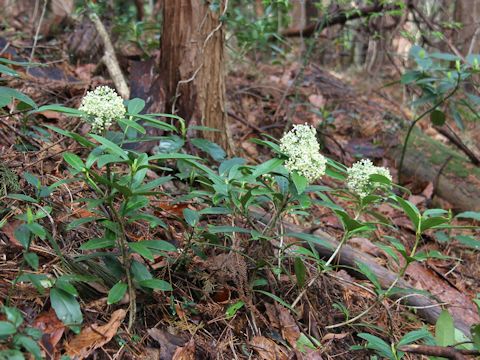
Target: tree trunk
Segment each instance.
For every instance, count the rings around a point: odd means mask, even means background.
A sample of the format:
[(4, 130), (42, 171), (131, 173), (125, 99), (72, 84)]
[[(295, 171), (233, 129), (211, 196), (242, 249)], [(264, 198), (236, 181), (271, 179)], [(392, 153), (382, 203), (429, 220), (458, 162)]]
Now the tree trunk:
[(227, 120), (225, 105), (225, 86), (224, 31), (220, 18), (224, 10), (223, 6), (219, 9), (212, 11), (207, 1), (199, 0), (177, 0), (163, 2), (163, 32), (161, 42), (160, 71), (160, 87), (165, 96), (166, 111), (174, 113), (185, 119), (188, 125), (200, 125), (218, 129), (220, 132), (203, 131), (203, 137), (215, 142), (228, 151)]
[(480, 51), (480, 29), (478, 26), (478, 19), (480, 16), (480, 0), (457, 0), (455, 3), (454, 18), (456, 22), (460, 22), (462, 24), (462, 28), (458, 30), (454, 34), (454, 43), (459, 49), (462, 55), (466, 56), (470, 54), (478, 54)]

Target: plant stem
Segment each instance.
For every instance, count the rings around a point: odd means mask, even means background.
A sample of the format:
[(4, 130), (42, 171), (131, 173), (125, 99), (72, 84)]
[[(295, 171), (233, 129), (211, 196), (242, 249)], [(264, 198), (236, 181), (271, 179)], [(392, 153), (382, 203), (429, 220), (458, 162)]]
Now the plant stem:
[(416, 124), (427, 115), (436, 109), (454, 95), (457, 91), (459, 87), (460, 81), (460, 75), (461, 74), (457, 73), (457, 82), (455, 87), (449, 94), (439, 101), (432, 107), (425, 111), (414, 119), (411, 123), (407, 131), (403, 146), (399, 165), (398, 170), (398, 182), (401, 183), (401, 178), (406, 151), (411, 134)]
[[(110, 211), (114, 221), (120, 225), (120, 236), (117, 237), (118, 244), (121, 254), (123, 267), (124, 267), (127, 280), (129, 299), (129, 314), (128, 331), (130, 331), (135, 321), (136, 309), (136, 294), (130, 271), (130, 266), (131, 264), (128, 252), (128, 243), (126, 237), (125, 223), (114, 206), (113, 199), (110, 192), (111, 188), (107, 188), (106, 194)], [(110, 164), (107, 164), (107, 178), (109, 182), (115, 181), (111, 177), (111, 169)], [(129, 199), (124, 199), (127, 204)]]
[(132, 277), (130, 271), (130, 264), (131, 266), (130, 258), (128, 252), (128, 243), (126, 237), (125, 226), (123, 221), (117, 211), (113, 206), (113, 202), (110, 198), (109, 206), (115, 221), (120, 225), (121, 234), (118, 238), (118, 246), (119, 246), (122, 258), (122, 262), (125, 270), (127, 281), (128, 290), (129, 298), (129, 314), (128, 331), (130, 331), (135, 321), (136, 309), (136, 294), (135, 289), (133, 285)]

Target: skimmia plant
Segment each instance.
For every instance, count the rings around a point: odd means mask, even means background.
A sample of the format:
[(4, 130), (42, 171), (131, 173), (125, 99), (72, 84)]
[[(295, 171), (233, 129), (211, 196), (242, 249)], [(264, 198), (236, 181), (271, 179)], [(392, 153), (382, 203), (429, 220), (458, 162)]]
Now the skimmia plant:
[[(141, 114), (145, 104), (141, 99), (122, 101), (111, 88), (102, 87), (87, 93), (78, 110), (56, 105), (34, 108), (31, 113), (50, 110), (81, 118), (92, 127), (89, 134), (83, 135), (51, 126), (47, 128), (77, 142), (82, 150), (76, 154), (69, 152), (62, 155), (71, 177), (45, 187), (33, 174), (24, 173), (23, 177), (33, 190), (29, 195), (10, 192), (9, 197), (23, 204), (23, 213), (16, 216), (21, 223), (14, 234), (24, 248), (24, 264), (16, 281), (30, 282), (43, 292), (48, 291), (52, 305), (60, 320), (77, 332), (83, 320), (79, 302), (81, 283), (98, 282), (109, 288), (107, 302), (112, 305), (122, 302), (129, 304), (129, 330), (134, 326), (138, 293), (152, 297), (155, 292), (161, 292), (173, 302), (176, 293), (166, 274), (186, 268), (194, 255), (204, 259), (212, 248), (240, 253), (249, 261), (257, 277), (249, 290), (260, 296), (267, 296), (294, 311), (303, 291), (312, 283), (306, 283), (307, 265), (317, 266), (319, 273), (329, 271), (336, 267), (334, 260), (350, 238), (371, 233), (381, 227), (393, 227), (388, 219), (377, 211), (378, 205), (387, 203), (398, 208), (408, 216), (415, 231), (415, 244), (410, 250), (392, 236), (380, 245), (400, 267), (398, 279), (403, 276), (410, 263), (440, 255), (417, 251), (424, 233), (430, 230), (450, 231), (453, 214), (440, 209), (428, 210), (422, 213), (411, 203), (393, 192), (394, 185), (388, 169), (376, 166), (368, 159), (361, 160), (349, 168), (322, 155), (314, 127), (297, 124), (278, 141), (272, 138), (253, 141), (258, 144), (270, 148), (275, 156), (262, 163), (253, 166), (240, 157), (229, 158), (219, 146), (205, 139), (187, 138), (188, 129), (181, 117), (165, 114)], [(64, 230), (71, 232), (87, 226), (97, 231), (98, 237), (84, 238), (79, 248), (80, 254), (73, 258), (62, 253), (58, 244), (63, 234), (48, 231), (54, 209), (49, 200), (51, 193), (66, 182), (80, 182), (85, 196), (77, 201), (84, 204), (90, 215), (70, 222)], [(329, 259), (322, 259), (315, 249), (315, 244), (331, 247), (326, 241), (312, 234), (285, 232), (282, 222), (288, 216), (308, 217), (313, 205), (327, 207), (339, 218), (344, 229), (342, 240)], [(174, 203), (195, 202), (195, 207), (187, 207), (176, 220), (186, 226), (185, 239), (179, 248), (167, 239), (152, 238), (138, 239), (132, 237), (132, 231), (137, 223), (148, 224), (154, 234), (168, 225), (154, 210), (159, 196)], [(34, 241), (49, 241), (63, 263), (65, 274), (52, 276), (36, 273), (40, 261), (30, 247)], [(267, 285), (266, 272), (271, 271), (277, 275), (292, 275), (292, 268), (301, 294), (292, 304), (272, 293)], [(426, 329), (406, 336), (398, 343), (387, 344), (384, 340), (369, 334), (360, 334), (369, 347), (382, 355), (387, 353), (395, 358), (403, 356), (398, 348), (409, 343), (428, 338)], [(379, 304), (388, 296), (398, 291), (395, 282), (385, 290), (369, 269), (359, 265), (359, 269), (374, 284)], [(0, 323), (0, 341), (8, 341), (18, 351), (27, 347), (14, 338), (20, 328), (5, 323), (3, 334)], [(151, 155), (133, 150), (128, 144), (159, 139), (155, 154)], [(226, 308), (227, 319), (248, 307), (241, 299)], [(211, 160), (189, 154), (184, 146), (187, 141), (199, 151), (208, 154)], [(317, 183), (327, 177), (332, 177), (339, 183), (338, 188), (331, 188)], [(163, 131), (163, 135), (153, 138), (147, 135), (146, 127), (156, 127)], [(352, 325), (372, 308), (364, 312), (339, 325)], [(349, 207), (342, 207), (333, 200), (337, 197), (344, 199)], [(164, 268), (149, 266), (160, 257)], [(166, 190), (181, 183), (175, 195)], [(286, 242), (286, 237), (299, 239), (299, 243)], [(147, 176), (149, 169), (157, 173), (153, 179)], [(252, 258), (251, 254), (262, 254), (262, 258)], [(308, 344), (315, 348), (315, 340)]]

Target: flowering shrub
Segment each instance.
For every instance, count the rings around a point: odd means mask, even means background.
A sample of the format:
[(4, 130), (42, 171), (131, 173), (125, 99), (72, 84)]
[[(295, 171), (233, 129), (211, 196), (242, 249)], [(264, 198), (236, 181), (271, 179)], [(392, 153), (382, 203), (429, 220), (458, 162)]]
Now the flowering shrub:
[(389, 170), (383, 167), (379, 167), (374, 165), (369, 159), (363, 159), (353, 164), (351, 168), (347, 169), (347, 187), (352, 191), (362, 198), (366, 197), (373, 192), (376, 188), (381, 187), (386, 185), (373, 181), (370, 177), (375, 174), (383, 176), (391, 181), (392, 179)]
[(306, 178), (310, 183), (321, 177), (325, 174), (327, 160), (319, 151), (320, 147), (316, 137), (316, 129), (308, 125), (295, 125), (292, 130), (291, 130), (283, 136), (280, 142), (280, 148), (282, 152), (286, 154), (289, 158), (285, 163), (285, 167), (291, 172), (296, 172)]
[(79, 109), (90, 115), (86, 120), (91, 124), (93, 133), (101, 133), (106, 130), (112, 125), (114, 121), (122, 118), (126, 115), (126, 110), (121, 97), (112, 88), (105, 86), (100, 86), (93, 91), (89, 91), (83, 99)]

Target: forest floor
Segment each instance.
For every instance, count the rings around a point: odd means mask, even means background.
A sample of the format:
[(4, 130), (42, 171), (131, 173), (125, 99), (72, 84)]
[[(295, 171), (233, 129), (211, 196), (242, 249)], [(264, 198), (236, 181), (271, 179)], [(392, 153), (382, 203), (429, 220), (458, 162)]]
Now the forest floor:
[[(106, 299), (108, 289), (97, 281), (79, 287), (84, 323), (80, 335), (74, 334), (57, 318), (50, 305), (48, 293), (39, 294), (31, 284), (19, 283), (12, 285), (22, 268), (22, 246), (13, 234), (20, 221), (14, 217), (22, 211), (19, 200), (1, 198), (0, 217), (0, 302), (20, 309), (27, 323), (43, 330), (42, 348), (55, 359), (64, 353), (89, 355), (97, 359), (171, 359), (248, 359), (291, 359), (294, 352), (299, 359), (361, 359), (370, 356), (366, 350), (351, 350), (351, 346), (361, 344), (362, 340), (356, 336), (360, 332), (368, 332), (392, 340), (398, 340), (407, 332), (424, 326), (422, 320), (404, 306), (389, 300), (378, 304), (371, 283), (343, 270), (318, 274), (314, 265), (309, 265), (307, 283), (314, 279), (303, 295), (296, 315), (276, 300), (253, 293), (244, 286), (254, 280), (254, 270), (242, 258), (220, 249), (209, 249), (207, 261), (195, 255), (181, 272), (171, 273), (161, 257), (148, 265), (170, 279), (174, 289), (172, 297), (161, 293), (139, 298), (138, 321), (130, 335), (123, 320), (126, 303), (108, 307)], [(265, 133), (279, 139), (292, 124), (309, 124), (318, 127), (325, 154), (349, 166), (360, 156), (376, 159), (376, 163), (390, 168), (395, 179), (395, 163), (385, 158), (385, 149), (378, 145), (379, 131), (387, 114), (403, 118), (410, 115), (403, 110), (400, 93), (375, 86), (368, 90), (359, 80), (352, 84), (315, 65), (305, 66), (295, 62), (286, 65), (238, 64), (228, 76), (227, 89), (230, 133), (236, 154), (252, 163), (268, 160), (272, 155), (266, 148), (248, 141)], [(82, 149), (72, 140), (46, 130), (44, 124), (85, 133), (88, 129), (77, 119), (49, 111), (33, 116), (15, 115), (0, 116), (0, 161), (20, 176), (25, 172), (33, 174), (45, 185), (69, 177), (61, 156), (66, 150), (83, 156)], [(429, 291), (447, 303), (462, 304), (458, 314), (468, 323), (479, 323), (472, 300), (480, 290), (479, 252), (457, 241), (441, 242), (431, 233), (421, 244), (420, 250), (436, 251), (449, 257), (431, 259), (417, 265), (406, 274), (415, 289)], [(40, 44), (35, 57), (41, 63), (51, 61), (49, 67), (17, 68), (22, 78), (9, 80), (7, 85), (22, 91), (40, 104), (60, 103), (77, 109), (86, 90), (101, 85), (113, 85), (95, 64), (74, 65), (66, 61), (57, 62), (52, 60), (66, 57), (60, 45)], [(87, 225), (71, 232), (65, 229), (71, 220), (92, 216), (90, 212), (77, 202), (88, 190), (80, 183), (67, 183), (51, 196), (52, 216), (45, 219), (45, 225), (53, 233), (64, 256), (72, 259), (85, 253), (77, 250), (82, 242), (98, 235), (98, 229)], [(155, 215), (166, 221), (167, 229), (153, 230), (139, 223), (129, 229), (132, 238), (141, 239), (163, 238), (183, 246), (186, 230), (178, 219), (186, 207), (195, 208), (195, 202), (178, 202), (170, 198), (156, 198)], [(350, 246), (376, 258), (379, 265), (395, 270), (390, 257), (378, 245), (386, 235), (396, 236), (407, 248), (413, 244), (414, 234), (405, 214), (386, 204), (380, 211), (394, 220), (394, 227), (369, 239), (361, 237), (351, 239)], [(336, 238), (341, 237), (342, 225), (330, 209), (317, 205), (306, 219), (293, 216), (286, 220), (311, 234), (319, 229)], [(65, 269), (50, 241), (37, 241), (31, 248), (40, 258), (39, 273), (57, 276), (76, 269)], [(436, 203), (448, 208), (449, 204), (435, 196), (432, 183), (419, 183), (412, 180), (408, 185), (412, 192), (409, 200), (423, 210)], [(292, 304), (298, 296), (295, 279), (270, 273), (267, 280), (286, 304)], [(12, 59), (29, 57), (29, 50), (22, 41), (7, 34), (0, 38), (0, 49), (10, 46), (0, 56)], [(295, 348), (298, 340), (304, 333), (319, 340), (321, 346), (316, 350)], [(226, 309), (240, 298), (248, 305), (231, 318), (226, 316)], [(370, 311), (356, 322), (329, 328), (361, 313), (371, 307)], [(31, 195), (34, 189), (21, 177), (20, 186), (24, 195)], [(335, 186), (335, 180), (324, 180), (320, 185)], [(470, 235), (478, 237), (478, 231), (472, 230)]]

